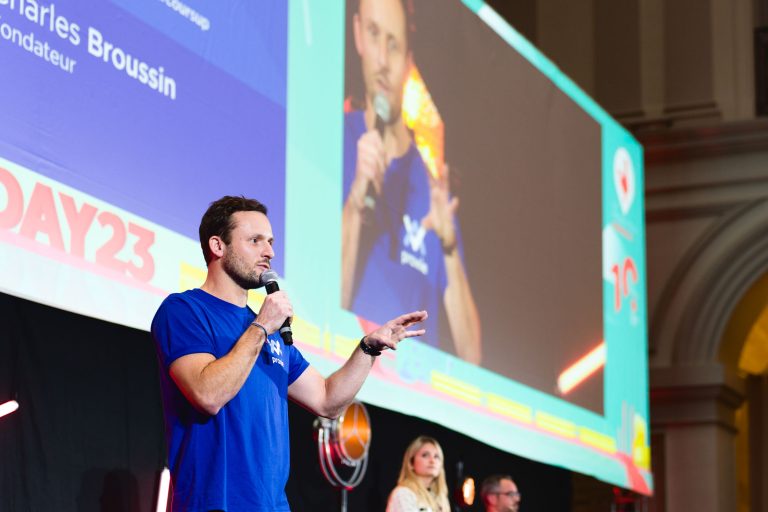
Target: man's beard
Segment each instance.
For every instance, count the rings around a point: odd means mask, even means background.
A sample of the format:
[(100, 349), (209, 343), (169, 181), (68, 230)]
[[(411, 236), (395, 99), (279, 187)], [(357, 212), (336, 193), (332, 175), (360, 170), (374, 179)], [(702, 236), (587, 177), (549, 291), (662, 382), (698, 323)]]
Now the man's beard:
[(229, 250), (222, 260), (222, 268), (231, 279), (242, 288), (248, 290), (258, 288), (262, 285), (260, 278), (260, 274), (254, 269), (247, 269), (246, 264), (236, 255)]

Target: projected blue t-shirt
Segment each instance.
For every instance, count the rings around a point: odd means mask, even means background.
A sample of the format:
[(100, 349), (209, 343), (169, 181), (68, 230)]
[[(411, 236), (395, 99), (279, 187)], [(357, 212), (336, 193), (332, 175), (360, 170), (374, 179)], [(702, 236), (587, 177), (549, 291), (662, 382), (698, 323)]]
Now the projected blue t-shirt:
[[(401, 314), (415, 310), (427, 310), (430, 316), (424, 324), (428, 332), (421, 339), (434, 346), (438, 345), (439, 312), (446, 283), (446, 273), (441, 243), (434, 231), (427, 230), (420, 224), (430, 209), (430, 189), (428, 171), (415, 145), (412, 142), (407, 152), (399, 158), (393, 159), (386, 170), (381, 195), (377, 198), (375, 210), (370, 221), (362, 226), (357, 268), (353, 281), (351, 312), (367, 320), (381, 324)], [(355, 174), (357, 155), (357, 141), (366, 131), (363, 111), (356, 111), (345, 115), (345, 143), (343, 197), (346, 202)]]
[(182, 356), (194, 353), (211, 353), (217, 358), (226, 355), (256, 316), (248, 306), (242, 308), (197, 289), (167, 297), (154, 317), (151, 329), (161, 365), (161, 379), (170, 467), (174, 482), (173, 509), (186, 511), (219, 510), (290, 511), (284, 490), (289, 474), (289, 451), (287, 389), (309, 365), (295, 346), (285, 346), (278, 334), (270, 335), (241, 390), (214, 417), (194, 410), (167, 373), (171, 363)]

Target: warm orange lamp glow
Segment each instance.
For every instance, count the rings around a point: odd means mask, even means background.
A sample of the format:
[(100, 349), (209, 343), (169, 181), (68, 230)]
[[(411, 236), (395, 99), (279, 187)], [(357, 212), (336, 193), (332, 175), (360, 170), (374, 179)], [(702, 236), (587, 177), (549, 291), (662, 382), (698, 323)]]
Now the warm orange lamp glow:
[(366, 456), (370, 444), (371, 432), (370, 424), (368, 415), (361, 403), (353, 402), (344, 412), (339, 419), (338, 426), (338, 448), (342, 453), (342, 457), (357, 462)]
[(464, 481), (461, 488), (462, 492), (463, 502), (467, 507), (473, 505), (475, 498), (475, 480), (471, 477), (467, 477)]

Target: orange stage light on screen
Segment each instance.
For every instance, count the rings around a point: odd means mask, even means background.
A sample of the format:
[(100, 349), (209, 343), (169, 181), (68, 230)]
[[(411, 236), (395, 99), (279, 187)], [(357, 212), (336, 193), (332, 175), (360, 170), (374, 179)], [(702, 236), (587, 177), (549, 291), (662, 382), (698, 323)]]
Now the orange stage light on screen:
[(559, 392), (564, 395), (567, 394), (604, 366), (606, 361), (606, 346), (604, 341), (561, 373), (558, 378), (557, 385)]
[(413, 133), (416, 146), (433, 178), (438, 178), (442, 170), (444, 161), (444, 124), (427, 88), (416, 66), (412, 66), (403, 88), (402, 115), (407, 126)]
[(13, 412), (18, 409), (19, 405), (17, 401), (11, 400), (0, 405), (0, 417), (4, 416)]

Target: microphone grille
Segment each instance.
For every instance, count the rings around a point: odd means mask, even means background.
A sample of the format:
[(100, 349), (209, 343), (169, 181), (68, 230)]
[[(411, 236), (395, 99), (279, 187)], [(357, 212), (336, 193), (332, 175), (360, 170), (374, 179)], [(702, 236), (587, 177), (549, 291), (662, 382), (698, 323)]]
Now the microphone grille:
[(381, 93), (376, 93), (373, 99), (373, 108), (376, 115), (384, 121), (384, 123), (388, 123), (390, 120), (390, 106), (389, 102), (385, 96)]
[(278, 279), (278, 275), (273, 269), (269, 269), (262, 272), (260, 276), (260, 281), (261, 287), (271, 282), (276, 282)]

